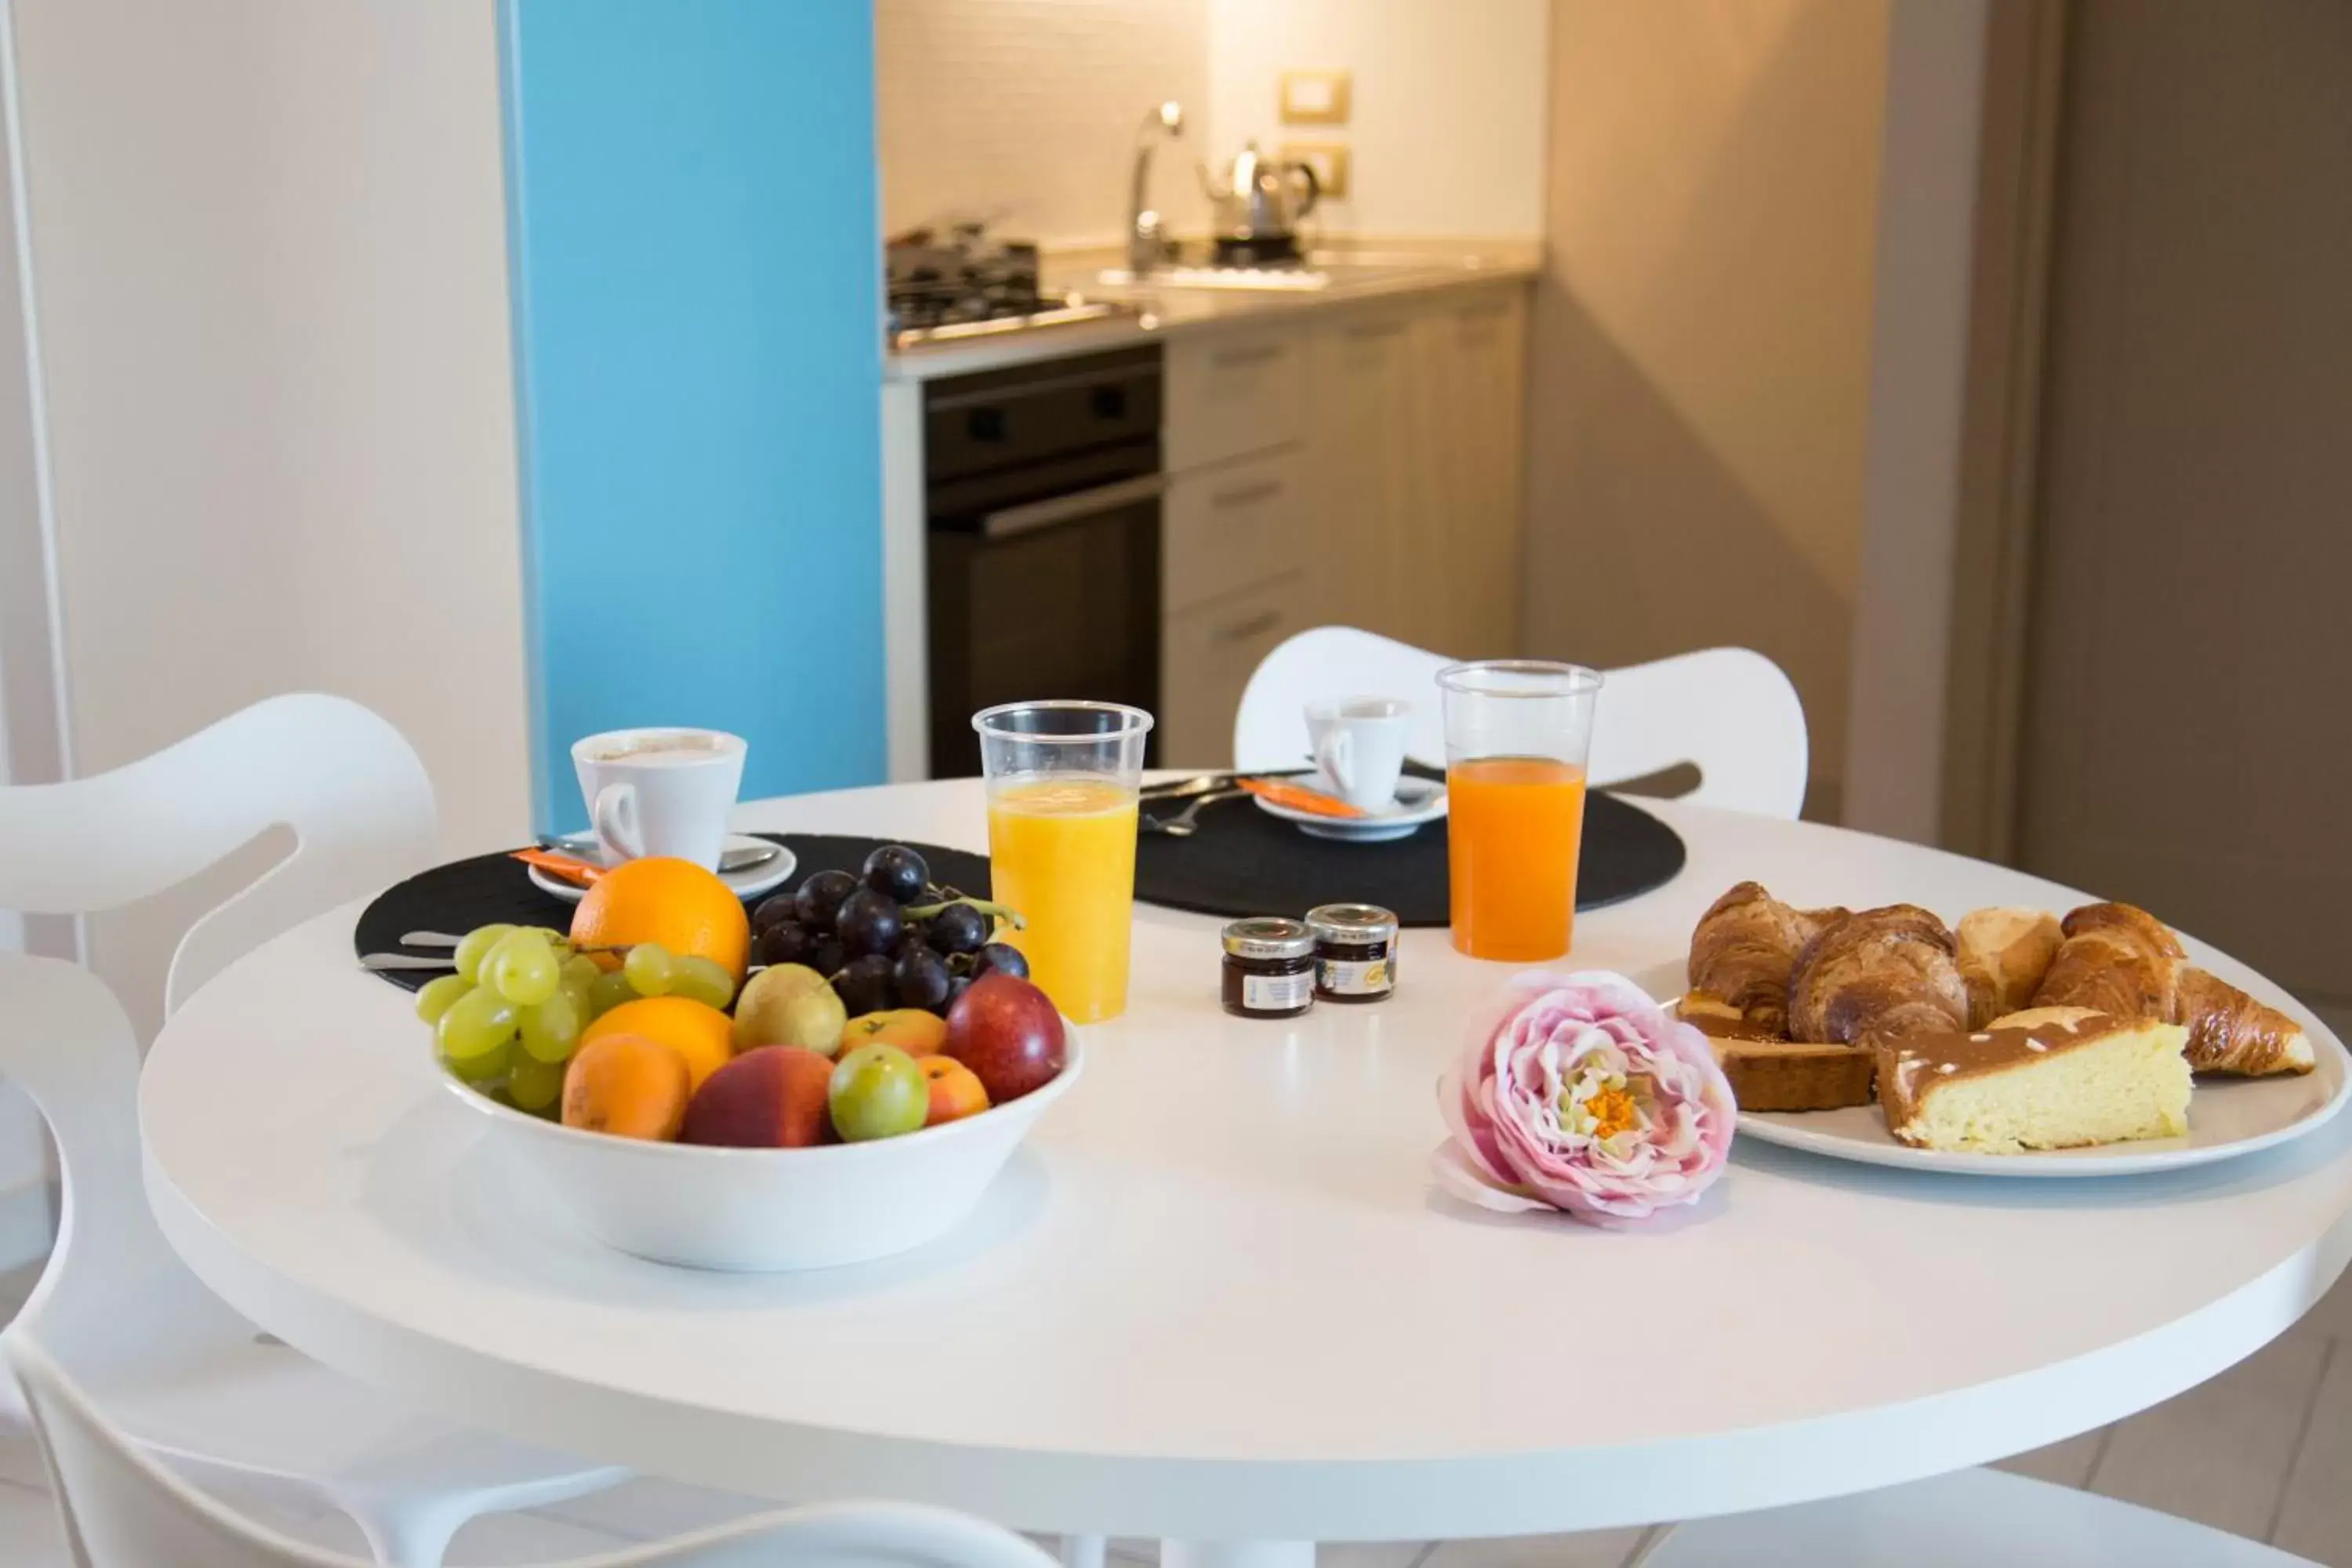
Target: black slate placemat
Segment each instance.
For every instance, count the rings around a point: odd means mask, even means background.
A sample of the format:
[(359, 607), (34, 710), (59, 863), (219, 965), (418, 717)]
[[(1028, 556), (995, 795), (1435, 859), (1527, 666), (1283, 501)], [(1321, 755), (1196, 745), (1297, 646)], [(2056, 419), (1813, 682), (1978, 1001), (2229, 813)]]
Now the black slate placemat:
[[(431, 931), (459, 935), (482, 925), (503, 922), (568, 929), (573, 906), (545, 893), (529, 879), (524, 865), (504, 853), (495, 853), (435, 867), (387, 889), (366, 908), (354, 929), (354, 947), (357, 953), (433, 951), (402, 948), (398, 938), (412, 931)], [(757, 835), (785, 846), (798, 858), (795, 869), (774, 892), (793, 888), (816, 870), (837, 868), (856, 872), (871, 850), (890, 840), (870, 837), (803, 834)], [(929, 863), (934, 881), (984, 897), (991, 887), (987, 858), (929, 844), (910, 844)], [(405, 989), (416, 990), (442, 971), (383, 971), (382, 977)]]
[[(1350, 844), (1311, 837), (1242, 797), (1204, 806), (1196, 834), (1184, 839), (1146, 833), (1139, 837), (1136, 892), (1145, 901), (1190, 911), (1231, 916), (1301, 913), (1321, 903), (1345, 901), (1374, 903), (1395, 912), (1405, 926), (1443, 927), (1450, 923), (1446, 822), (1432, 822), (1406, 838), (1381, 844)], [(1655, 817), (1615, 796), (1598, 791), (1588, 794), (1575, 906), (1585, 910), (1627, 899), (1663, 885), (1681, 870), (1685, 848), (1675, 832)]]

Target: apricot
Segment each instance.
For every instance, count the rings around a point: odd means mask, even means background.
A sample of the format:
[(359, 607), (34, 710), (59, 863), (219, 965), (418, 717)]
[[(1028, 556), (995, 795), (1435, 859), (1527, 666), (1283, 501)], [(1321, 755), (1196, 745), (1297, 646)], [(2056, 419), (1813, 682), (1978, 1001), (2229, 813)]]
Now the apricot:
[(893, 1045), (919, 1058), (936, 1054), (944, 1047), (948, 1030), (944, 1018), (922, 1009), (904, 1008), (866, 1014), (848, 1020), (842, 1034), (842, 1051), (862, 1045), (877, 1043)]
[(682, 1127), (691, 1091), (691, 1076), (686, 1058), (670, 1045), (646, 1037), (614, 1033), (583, 1043), (565, 1072), (562, 1105), (563, 1125), (613, 1135), (655, 1141), (674, 1141)]
[(826, 1141), (828, 1132), (828, 1091), (834, 1063), (815, 1051), (798, 1047), (771, 1046), (747, 1051), (714, 1071), (694, 1094), (687, 1111), (680, 1139), (688, 1143), (735, 1147), (805, 1147)]
[(924, 1125), (929, 1127), (970, 1116), (990, 1109), (990, 1101), (979, 1077), (960, 1061), (942, 1056), (919, 1057), (919, 1065), (929, 1081), (929, 1108)]

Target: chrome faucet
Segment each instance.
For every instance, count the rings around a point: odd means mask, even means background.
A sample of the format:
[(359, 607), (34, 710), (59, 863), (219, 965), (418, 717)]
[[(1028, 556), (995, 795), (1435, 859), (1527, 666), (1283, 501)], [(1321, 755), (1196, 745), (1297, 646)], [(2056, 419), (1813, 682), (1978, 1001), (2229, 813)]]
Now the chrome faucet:
[(1183, 126), (1183, 113), (1178, 102), (1168, 100), (1147, 115), (1139, 130), (1132, 173), (1128, 242), (1129, 271), (1139, 280), (1168, 258), (1173, 248), (1162, 215), (1147, 207), (1149, 178), (1152, 155), (1160, 138), (1180, 139)]

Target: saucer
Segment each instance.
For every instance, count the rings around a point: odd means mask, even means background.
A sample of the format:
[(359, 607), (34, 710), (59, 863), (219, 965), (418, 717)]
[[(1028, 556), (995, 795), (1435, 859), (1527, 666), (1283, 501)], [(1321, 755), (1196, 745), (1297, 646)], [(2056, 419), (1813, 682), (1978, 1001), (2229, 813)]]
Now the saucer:
[[(789, 879), (796, 868), (796, 858), (791, 849), (776, 846), (772, 840), (731, 833), (722, 846), (722, 852), (734, 849), (778, 847), (778, 856), (754, 868), (733, 873), (720, 873), (720, 880), (739, 898), (748, 902), (773, 889)], [(525, 868), (530, 881), (540, 889), (565, 902), (577, 904), (584, 895), (585, 889), (552, 877), (533, 867)], [(581, 858), (597, 859), (603, 857), (592, 854)]]
[(1408, 775), (1400, 779), (1396, 797), (1390, 806), (1359, 818), (1341, 818), (1321, 816), (1278, 805), (1263, 797), (1253, 797), (1260, 810), (1295, 825), (1310, 836), (1341, 842), (1360, 843), (1386, 842), (1408, 837), (1426, 823), (1445, 816), (1448, 805), (1444, 782)]

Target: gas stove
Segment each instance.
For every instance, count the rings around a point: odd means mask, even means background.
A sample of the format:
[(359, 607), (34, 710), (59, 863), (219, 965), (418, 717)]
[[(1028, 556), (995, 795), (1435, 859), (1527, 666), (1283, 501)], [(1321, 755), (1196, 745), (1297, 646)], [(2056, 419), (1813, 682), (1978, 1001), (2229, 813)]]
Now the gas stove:
[(991, 240), (978, 225), (958, 225), (942, 238), (927, 230), (913, 231), (886, 247), (889, 344), (899, 349), (1031, 329), (1097, 321), (1130, 311), (1130, 307), (1040, 289), (1037, 247), (1033, 243)]

